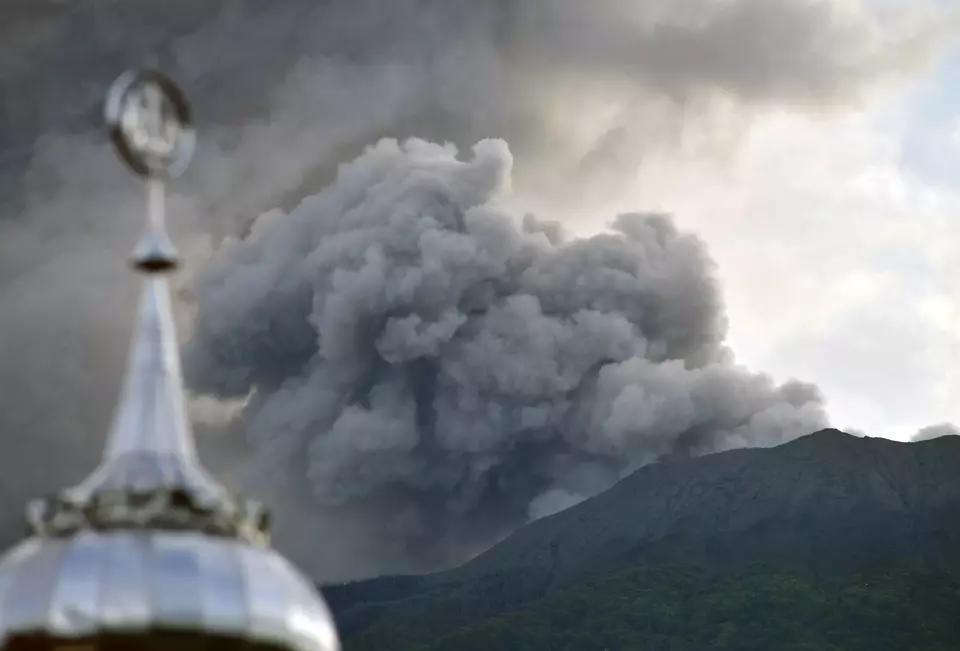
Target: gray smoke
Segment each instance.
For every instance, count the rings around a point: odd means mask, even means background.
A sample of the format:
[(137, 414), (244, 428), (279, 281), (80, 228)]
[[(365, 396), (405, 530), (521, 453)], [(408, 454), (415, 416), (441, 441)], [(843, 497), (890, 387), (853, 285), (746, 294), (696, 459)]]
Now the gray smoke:
[(280, 478), (309, 489), (318, 505), (371, 507), (404, 541), (428, 556), (460, 548), (466, 541), (489, 540), (530, 518), (545, 515), (607, 488), (626, 473), (669, 454), (697, 455), (735, 447), (774, 445), (827, 425), (816, 387), (795, 382), (776, 387), (770, 378), (737, 367), (722, 344), (726, 325), (712, 266), (699, 239), (678, 230), (667, 216), (638, 214), (617, 216), (610, 232), (587, 239), (566, 239), (561, 225), (528, 216), (518, 221), (502, 207), (509, 198), (512, 158), (504, 141), (480, 141), (467, 160), (459, 160), (453, 147), (419, 141), (384, 140), (341, 169), (335, 183), (286, 214), (277, 211), (260, 216), (246, 238), (228, 243), (197, 281), (195, 331), (185, 351), (185, 368), (195, 390), (228, 400), (250, 396), (243, 419), (256, 455), (253, 476)]
[[(97, 134), (101, 94), (121, 69), (155, 60), (184, 86), (195, 107), (202, 133), (198, 156), (171, 202), (175, 234), (193, 269), (205, 265), (207, 241), (244, 233), (253, 217), (276, 206), (288, 210), (335, 180), (337, 167), (380, 138), (417, 136), (466, 148), (485, 138), (504, 138), (516, 157), (515, 196), (559, 221), (581, 218), (626, 188), (643, 187), (642, 172), (649, 162), (714, 159), (731, 152), (752, 123), (767, 110), (840, 110), (863, 101), (876, 89), (910, 74), (934, 54), (947, 22), (915, 1), (901, 16), (870, 4), (784, 0), (455, 0), (93, 0), (75, 4), (50, 0), (8, 0), (0, 4), (0, 431), (4, 432), (0, 492), (12, 507), (0, 514), (0, 539), (16, 528), (18, 502), (80, 478), (93, 464), (113, 406), (134, 307), (135, 286), (121, 260), (136, 235), (142, 199)], [(227, 431), (252, 430), (258, 460), (271, 448), (259, 436), (285, 396), (301, 391), (315, 401), (340, 395), (333, 389), (292, 386), (315, 375), (301, 366), (317, 356), (317, 331), (308, 319), (314, 300), (276, 260), (278, 294), (238, 291), (236, 307), (202, 302), (203, 322), (193, 349), (198, 376), (215, 397), (257, 386), (253, 400)], [(367, 548), (372, 536), (325, 536), (319, 506), (303, 492), (261, 480), (256, 488), (280, 506), (286, 547), (299, 545), (321, 574), (339, 576), (400, 567), (408, 554)], [(482, 324), (504, 328), (516, 315), (545, 313), (540, 325), (555, 317), (542, 297), (539, 304), (506, 302), (487, 316), (417, 313), (422, 320), (392, 320), (369, 368), (424, 367), (416, 388), (425, 391), (434, 372), (425, 361), (446, 338), (458, 340)], [(496, 471), (503, 486), (522, 486), (508, 502), (515, 513), (494, 514), (476, 526), (487, 534), (518, 518), (549, 512), (610, 481), (610, 465), (576, 462), (572, 470)], [(439, 518), (446, 505), (401, 509), (436, 493), (434, 484), (395, 497), (397, 521), (419, 533), (439, 527), (451, 541), (468, 518)], [(395, 412), (396, 436), (407, 436), (403, 373), (381, 390), (373, 370), (370, 378), (338, 378), (377, 405), (370, 413)], [(278, 307), (267, 331), (254, 336), (227, 322), (215, 327), (238, 336), (236, 352), (208, 332), (214, 314), (243, 313), (255, 296)], [(208, 461), (230, 478), (249, 450), (231, 447), (239, 436), (203, 436)], [(589, 377), (579, 393), (597, 395), (620, 377), (581, 369), (577, 358), (565, 361), (563, 382)], [(652, 338), (647, 346), (667, 346), (709, 369), (713, 343)], [(358, 519), (360, 531), (388, 507), (367, 496), (367, 507), (336, 508), (336, 523)], [(250, 341), (268, 341), (274, 332), (285, 332), (269, 365), (251, 364)], [(598, 245), (558, 241), (558, 227), (529, 225), (568, 257)], [(599, 338), (590, 319), (547, 328)], [(359, 427), (370, 414), (353, 409), (338, 427)], [(410, 338), (419, 342), (419, 362), (401, 357)], [(285, 414), (297, 432), (296, 421), (335, 407)], [(583, 449), (608, 461), (618, 455), (593, 443)], [(391, 472), (370, 461), (371, 487)], [(314, 466), (315, 483), (334, 480), (321, 464)], [(315, 520), (318, 527), (303, 532), (288, 527)], [(688, 435), (692, 451), (703, 437), (695, 428)], [(225, 250), (213, 269), (233, 266)], [(535, 235), (509, 231), (504, 237), (524, 241)], [(234, 368), (225, 360), (234, 354), (249, 361)], [(553, 412), (540, 408), (523, 412), (525, 419)], [(200, 296), (219, 295), (204, 280)], [(466, 504), (491, 504), (460, 492)], [(517, 448), (514, 459), (542, 454)], [(667, 374), (669, 366), (631, 373)], [(44, 458), (45, 473), (34, 472), (35, 458)], [(492, 295), (506, 297), (510, 288), (492, 287)], [(333, 539), (344, 541), (337, 550), (322, 545)], [(280, 430), (278, 442), (299, 439)], [(648, 337), (660, 326), (643, 322)], [(293, 454), (277, 446), (278, 460)]]
[(944, 423), (929, 426), (921, 429), (911, 437), (911, 441), (916, 442), (930, 440), (946, 436), (960, 436), (960, 428), (950, 423)]

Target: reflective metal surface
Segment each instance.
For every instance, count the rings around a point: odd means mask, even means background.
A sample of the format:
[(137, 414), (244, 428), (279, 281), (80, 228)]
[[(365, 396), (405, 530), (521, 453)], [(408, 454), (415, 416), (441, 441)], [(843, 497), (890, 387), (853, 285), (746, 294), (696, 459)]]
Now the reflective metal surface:
[(192, 632), (217, 638), (232, 637), (298, 651), (328, 651), (339, 646), (329, 612), (310, 586), (284, 559), (271, 550), (255, 548), (233, 540), (211, 538), (192, 532), (85, 532), (60, 540), (28, 539), (3, 557), (0, 578), (0, 627), (26, 637), (40, 633), (62, 639), (95, 638), (110, 630), (149, 635), (157, 628)]
[(185, 413), (180, 364), (169, 302), (169, 292), (165, 279), (154, 275), (146, 280), (126, 377), (101, 465), (84, 482), (53, 497), (32, 503), (28, 519), (35, 534), (64, 535), (86, 527), (102, 528), (124, 526), (144, 528), (154, 526), (195, 529), (211, 534), (238, 537), (256, 544), (265, 542), (267, 521), (264, 509), (256, 502), (236, 499), (199, 465), (193, 439)]
[(33, 501), (26, 512), (31, 537), (0, 558), (0, 646), (8, 651), (52, 649), (267, 649), (299, 651), (339, 651), (339, 642), (326, 604), (306, 579), (267, 545), (269, 520), (262, 504), (233, 496), (200, 466), (185, 409), (183, 383), (166, 274), (177, 268), (177, 254), (164, 229), (164, 180), (182, 171), (194, 147), (187, 103), (171, 80), (153, 71), (124, 74), (110, 90), (106, 110), (111, 136), (124, 163), (147, 180), (147, 227), (132, 261), (135, 269), (146, 276), (127, 371), (101, 463), (85, 481), (54, 496)]

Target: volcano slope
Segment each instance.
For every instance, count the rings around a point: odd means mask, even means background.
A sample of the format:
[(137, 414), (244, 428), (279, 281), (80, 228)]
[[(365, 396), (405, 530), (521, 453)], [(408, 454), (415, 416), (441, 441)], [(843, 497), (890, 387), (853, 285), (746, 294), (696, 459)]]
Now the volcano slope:
[(960, 610), (960, 437), (948, 436), (915, 444), (856, 437), (834, 430), (824, 430), (775, 448), (736, 450), (693, 459), (669, 459), (642, 468), (606, 492), (561, 513), (533, 522), (474, 560), (452, 571), (421, 577), (395, 577), (326, 588), (350, 649), (593, 648), (686, 648), (777, 649), (948, 649), (960, 639), (956, 623)]

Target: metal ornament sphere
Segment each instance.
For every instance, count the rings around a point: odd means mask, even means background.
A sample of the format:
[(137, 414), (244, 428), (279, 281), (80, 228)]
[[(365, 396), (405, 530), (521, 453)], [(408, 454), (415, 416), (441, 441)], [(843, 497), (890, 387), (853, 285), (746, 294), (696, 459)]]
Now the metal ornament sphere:
[(175, 178), (185, 170), (192, 157), (195, 145), (195, 137), (190, 106), (181, 90), (170, 78), (155, 69), (126, 72), (118, 78), (108, 91), (105, 107), (105, 119), (112, 142), (123, 162), (139, 176), (154, 178)]

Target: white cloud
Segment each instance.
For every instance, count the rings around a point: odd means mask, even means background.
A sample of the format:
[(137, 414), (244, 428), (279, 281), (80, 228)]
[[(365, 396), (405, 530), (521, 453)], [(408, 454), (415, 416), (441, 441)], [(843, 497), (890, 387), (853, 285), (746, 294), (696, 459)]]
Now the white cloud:
[(857, 427), (871, 434), (904, 439), (929, 422), (960, 421), (960, 291), (955, 281), (960, 274), (960, 192), (925, 181), (900, 166), (900, 145), (911, 124), (876, 111), (827, 124), (781, 115), (758, 129), (727, 185), (701, 186), (688, 176), (686, 194), (681, 187), (668, 188), (658, 203), (678, 210), (680, 220), (703, 233), (719, 263), (728, 299), (734, 349), (744, 362), (779, 376), (798, 376), (817, 382), (827, 394), (836, 425)]
[(953, 119), (950, 130), (949, 138), (949, 142), (955, 147), (960, 148), (960, 116)]
[(835, 425), (904, 440), (931, 423), (960, 420), (960, 282), (960, 189), (944, 181), (944, 175), (908, 150), (923, 135), (924, 156), (947, 160), (950, 145), (945, 137), (931, 138), (929, 111), (944, 112), (942, 93), (935, 106), (924, 106), (929, 89), (918, 84), (881, 104), (854, 115), (816, 119), (783, 113), (769, 118), (753, 130), (747, 148), (728, 157), (646, 160), (634, 188), (592, 203), (566, 206), (572, 216), (564, 220), (580, 233), (595, 231), (616, 211), (643, 209), (667, 211), (707, 241), (723, 281), (731, 324), (730, 342), (740, 361), (782, 379), (793, 376), (819, 383), (827, 398)]

